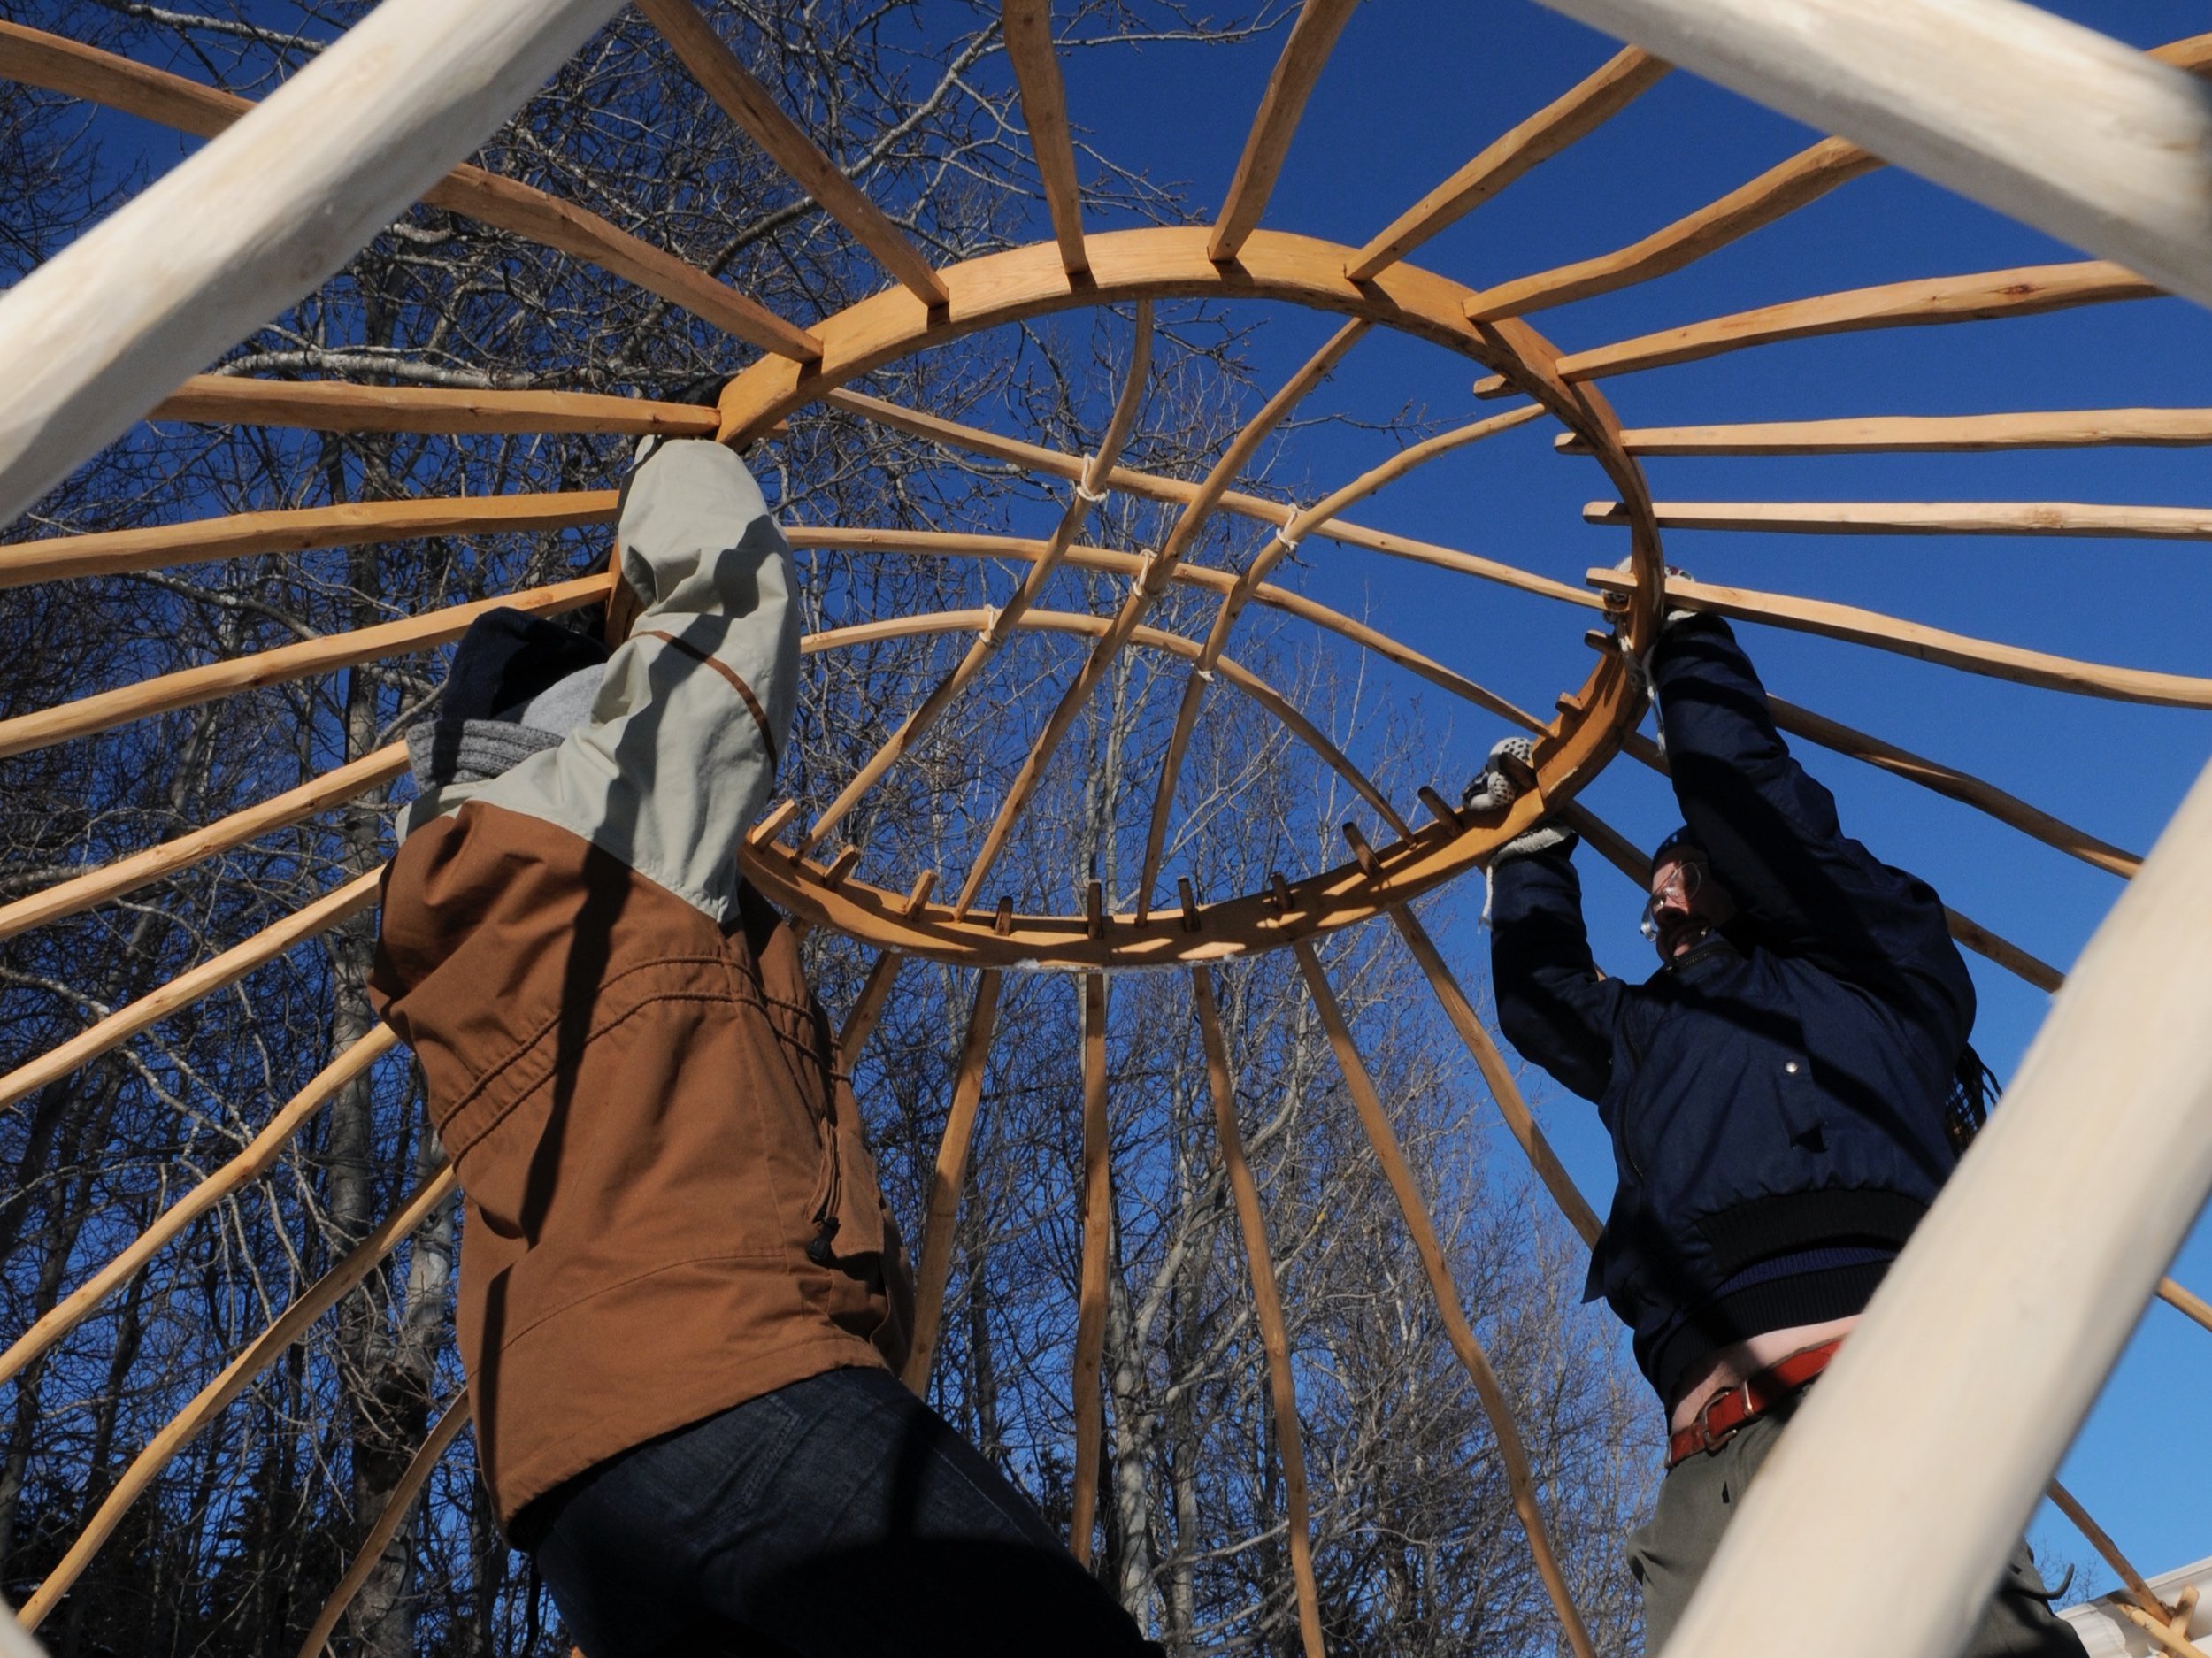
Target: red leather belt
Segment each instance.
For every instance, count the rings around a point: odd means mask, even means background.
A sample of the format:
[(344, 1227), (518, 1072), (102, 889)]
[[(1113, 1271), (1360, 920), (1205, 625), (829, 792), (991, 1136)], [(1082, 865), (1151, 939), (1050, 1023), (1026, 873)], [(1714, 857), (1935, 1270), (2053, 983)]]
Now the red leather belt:
[(1671, 1469), (1694, 1453), (1717, 1451), (1744, 1426), (1803, 1389), (1822, 1373), (1842, 1346), (1842, 1336), (1787, 1355), (1709, 1401), (1690, 1424), (1671, 1435), (1666, 1468)]

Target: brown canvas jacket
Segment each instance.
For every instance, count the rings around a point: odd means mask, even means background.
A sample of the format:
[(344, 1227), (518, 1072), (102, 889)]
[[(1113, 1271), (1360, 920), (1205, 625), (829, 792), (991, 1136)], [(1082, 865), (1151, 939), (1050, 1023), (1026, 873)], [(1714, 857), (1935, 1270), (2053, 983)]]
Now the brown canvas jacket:
[(648, 602), (634, 632), (610, 664), (588, 726), (490, 780), (426, 794), (388, 875), (373, 994), (423, 1066), (432, 1114), (465, 1195), (458, 1321), (485, 1477), (503, 1521), (566, 1478), (638, 1443), (824, 1370), (902, 1362), (910, 1309), (903, 1258), (822, 1012), (805, 986), (792, 932), (735, 874), (736, 839), (763, 805), (795, 695), (797, 650), (787, 551), (742, 463), (718, 444), (664, 445), (634, 476), (621, 517), (625, 576)]

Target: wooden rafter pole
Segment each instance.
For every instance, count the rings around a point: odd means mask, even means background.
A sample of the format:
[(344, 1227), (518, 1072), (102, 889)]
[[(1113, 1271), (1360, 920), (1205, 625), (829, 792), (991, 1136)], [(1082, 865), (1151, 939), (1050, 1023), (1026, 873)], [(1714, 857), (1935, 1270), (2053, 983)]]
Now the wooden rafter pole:
[(902, 1376), (905, 1385), (918, 1395), (926, 1396), (941, 1319), (960, 1201), (989, 1054), (1002, 983), (999, 971), (987, 969), (979, 973), (975, 997), (959, 1060), (952, 1101), (929, 1186), (916, 1297), (913, 1339)]
[[(1366, 625), (1294, 591), (1263, 583), (1254, 588), (1254, 601), (1333, 633), (1532, 733), (1543, 729), (1546, 723), (1479, 684)], [(1040, 557), (1047, 543), (1029, 539), (933, 532), (856, 530), (841, 526), (793, 528), (787, 534), (794, 548), (817, 547), (856, 551), (893, 551), (914, 556), (994, 557), (1029, 560)], [(1133, 580), (1141, 572), (1142, 558), (1118, 551), (1081, 545), (1068, 549), (1064, 562), (1071, 567), (1104, 572)], [(1227, 571), (1186, 564), (1174, 572), (1172, 580), (1226, 595), (1239, 579)], [(1586, 601), (1586, 591), (1570, 589)], [(1199, 648), (1186, 640), (1190, 652)]]
[[(1981, 674), (2080, 695), (2168, 706), (2212, 708), (2212, 679), (2085, 662), (1958, 634), (1847, 605), (1671, 578), (1665, 586), (1668, 603), (1680, 607), (1848, 641)], [(1594, 569), (1586, 577), (1592, 586), (1606, 592), (1626, 592), (1630, 586), (1609, 569)]]
[(810, 850), (848, 814), (892, 765), (930, 730), (958, 695), (997, 654), (1039, 596), (1087, 519), (1091, 508), (1101, 499), (1105, 477), (1112, 472), (1141, 408), (1150, 365), (1153, 307), (1147, 299), (1137, 303), (1130, 361), (1119, 396), (1098, 449), (1077, 477), (1072, 495), (1050, 541), (1044, 545), (1015, 594), (982, 630), (964, 657), (878, 748), (804, 834), (800, 850)]
[(2212, 103), (2182, 69), (2018, 0), (1546, 0), (1555, 9), (1678, 64), (2092, 253), (2121, 262), (2165, 288), (2212, 305)]
[(0, 940), (93, 908), (281, 827), (353, 799), (405, 771), (409, 764), (404, 743), (394, 743), (260, 803), (236, 811), (211, 825), (0, 906)]
[[(1947, 929), (1955, 941), (1992, 961), (2040, 990), (2054, 994), (2063, 986), (2065, 975), (1999, 934), (1947, 906), (1945, 911)], [(1560, 820), (1588, 841), (1595, 849), (1640, 889), (1647, 883), (1650, 857), (1577, 800), (1560, 809)], [(1656, 748), (1646, 741), (1627, 749), (1663, 771), (1663, 763), (1652, 761)]]
[(1003, 0), (1002, 12), (1007, 50), (1015, 71), (1023, 109), (1063, 264), (1071, 279), (1087, 275), (1090, 267), (1083, 234), (1080, 191), (1065, 97), (1051, 30), (1050, 0)]
[[(2085, 305), (2157, 297), (2162, 289), (2124, 268), (2107, 261), (2089, 261), (1916, 280), (1813, 296), (1718, 317), (1559, 357), (1557, 370), (1568, 380), (1591, 380), (1700, 360), (1752, 347), (1866, 330), (1929, 326), (2036, 315)], [(1478, 383), (1478, 395), (1501, 395), (1509, 388), (1494, 378)]]
[(1473, 321), (1517, 316), (1628, 287), (1685, 267), (1715, 250), (1813, 202), (1844, 183), (1882, 166), (1880, 160), (1849, 141), (1830, 138), (1818, 142), (1709, 204), (1613, 253), (1569, 264), (1483, 289), (1467, 303), (1467, 313)]
[[(1519, 316), (1637, 284), (1678, 270), (1814, 202), (1844, 183), (1882, 167), (1883, 160), (1847, 139), (1824, 138), (1717, 200), (1610, 254), (1581, 260), (1486, 288), (1468, 303), (1467, 313), (1473, 321)], [(2197, 36), (2151, 50), (2148, 56), (2194, 72), (2203, 69), (2209, 36)]]
[(1219, 264), (1234, 260), (1252, 231), (1257, 226), (1286, 159), (1302, 112), (1339, 35), (1354, 10), (1356, 0), (1304, 0), (1263, 97), (1207, 248), (1207, 257)]
[(1201, 1027), (1217, 1135), (1244, 1244), (1253, 1291), (1255, 1316), (1268, 1367), (1271, 1409), (1285, 1486), (1287, 1530), (1304, 1658), (1326, 1658), (1311, 1551), (1310, 1501), (1288, 1336), (1259, 1190), (1248, 1159), (1238, 1117), (1227, 1047), (1209, 969), (1202, 966), (1192, 969), (1194, 1000)]
[(2120, 848), (2026, 802), (1971, 774), (1919, 756), (1770, 695), (1769, 706), (1779, 729), (1910, 780), (1935, 793), (1971, 806), (2084, 862), (2124, 878), (2131, 877), (2141, 864), (2140, 856)]
[(0, 546), (0, 588), (65, 578), (104, 575), (260, 555), (378, 544), (434, 536), (543, 533), (613, 520), (618, 492), (609, 490), (391, 501), (241, 513), (135, 529), (50, 537)]
[(503, 606), (544, 616), (580, 608), (603, 597), (613, 578), (602, 574), (443, 609), (423, 616), (328, 636), (161, 676), (0, 722), (0, 756), (12, 756), (140, 719), (202, 703), (246, 689), (301, 679), (359, 664), (434, 648), (460, 636), (479, 616)]
[(2207, 1330), (2212, 1332), (2212, 1303), (2187, 1290), (2169, 1276), (2161, 1279), (2156, 1292), (2159, 1297)]
[[(619, 229), (599, 215), (511, 179), (465, 164), (425, 191), (421, 201), (585, 260), (638, 286), (764, 350), (809, 362), (819, 358), (819, 343), (805, 333), (681, 258)], [(60, 92), (204, 138), (214, 138), (258, 107), (247, 99), (70, 41), (15, 25), (0, 25), (0, 76)]]
[(1148, 914), (1164, 846), (1167, 825), (1180, 771), (1213, 668), (1225, 647), (1240, 614), (1281, 559), (1290, 555), (1310, 530), (1334, 518), (1340, 510), (1434, 458), (1531, 420), (1545, 411), (1532, 403), (1446, 433), (1411, 447), (1357, 477), (1279, 529), (1226, 592), (1185, 685), (1154, 796), (1137, 894), (1137, 915), (1141, 924)]
[(323, 1069), (282, 1108), (240, 1153), (166, 1210), (138, 1238), (37, 1321), (0, 1355), (0, 1384), (11, 1379), (78, 1324), (204, 1213), (264, 1174), (294, 1137), (326, 1102), (396, 1047), (398, 1040), (389, 1027), (380, 1024)]
[(1569, 91), (1509, 130), (1363, 246), (1345, 267), (1352, 281), (1367, 281), (1539, 165), (1597, 128), (1664, 76), (1669, 65), (1632, 45), (1623, 50)]
[(32, 1092), (62, 1078), (142, 1031), (187, 1008), (308, 939), (315, 937), (377, 902), (382, 865), (315, 899), (298, 910), (95, 1023), (86, 1031), (0, 1077), (0, 1109), (13, 1103)]
[(925, 306), (943, 306), (949, 297), (941, 277), (907, 236), (777, 104), (765, 88), (745, 67), (690, 0), (635, 0), (640, 11), (652, 22), (703, 89), (810, 197), (848, 230)]
[(1072, 1479), (1070, 1549), (1087, 1570), (1091, 1563), (1103, 1438), (1102, 1359), (1114, 1219), (1106, 1066), (1107, 980), (1102, 973), (1088, 973), (1082, 976), (1083, 1177), (1079, 1217), (1081, 1247), (1078, 1324), (1072, 1370), (1072, 1394), (1076, 1439)]
[(1419, 1188), (1311, 944), (1302, 938), (1292, 946), (1359, 1116), (1426, 1271), (1452, 1347), (1473, 1382), (1496, 1439), (1507, 1472), (1513, 1507), (1526, 1536), (1535, 1565), (1577, 1658), (1595, 1658), (1595, 1649), (1568, 1586), (1538, 1502), (1535, 1477), (1502, 1386), (1466, 1318), (1443, 1247)]
[(1184, 509), (1061, 699), (1024, 761), (963, 884), (954, 907), (956, 915), (964, 915), (1010, 837), (1018, 818), (1041, 780), (1045, 767), (1112, 663), (1194, 543), (1222, 495), (1266, 439), (1311, 388), (1327, 375), (1371, 325), (1356, 318), (1341, 326), (1237, 434)]
[(1501, 1116), (1561, 1213), (1587, 1245), (1594, 1245), (1603, 1224), (1561, 1163), (1520, 1091), (1508, 1064), (1429, 934), (1408, 905), (1394, 905), (1389, 910), (1392, 920), (1425, 974), (1440, 1006), (1481, 1071)]
[(2136, 1605), (2163, 1623), (2172, 1621), (2173, 1610), (2160, 1600), (2142, 1576), (2109, 1536), (2072, 1493), (2055, 1478), (2049, 1483), (2047, 1494), (2117, 1576)]
[[(2212, 444), (2212, 409), (2116, 409), (1927, 417), (1897, 416), (1628, 429), (1621, 433), (1624, 449), (1635, 456), (1741, 455), (1801, 456), (1847, 454), (1966, 452), (2125, 445), (2174, 447)], [(1563, 434), (1555, 443), (1564, 453), (1582, 452), (1572, 434)]]
[[(855, 393), (841, 390), (826, 394), (824, 402), (941, 444), (994, 457), (1064, 479), (1080, 476), (1081, 458)], [(1310, 533), (1390, 556), (1452, 570), (1586, 608), (1599, 609), (1601, 602), (1584, 589), (1512, 565), (1431, 543), (1333, 518), (1314, 527)], [(1202, 486), (1118, 466), (1108, 476), (1107, 486), (1149, 499), (1183, 504), (1195, 500)], [(1296, 508), (1234, 490), (1225, 490), (1218, 500), (1218, 510), (1276, 527), (1286, 526), (1296, 514)], [(810, 533), (801, 527), (789, 532), (794, 537)]]
[(18, 1615), (24, 1628), (35, 1630), (73, 1585), (137, 1499), (168, 1463), (273, 1362), (373, 1270), (397, 1244), (422, 1224), (454, 1189), (455, 1173), (448, 1164), (423, 1183), (407, 1202), (371, 1232), (353, 1251), (329, 1270), (257, 1336), (149, 1443), (119, 1478), (89, 1522)]
[(839, 1066), (849, 1078), (887, 1003), (889, 994), (906, 957), (899, 952), (886, 950), (878, 956), (864, 983), (863, 989), (840, 1035), (838, 1044)]
[[(1215, 664), (1220, 675), (1264, 709), (1342, 778), (1400, 836), (1411, 835), (1411, 828), (1370, 779), (1279, 690), (1230, 657), (1221, 656)], [(967, 610), (889, 618), (806, 636), (801, 646), (805, 654), (935, 633), (976, 631), (990, 625), (989, 610)], [(1111, 626), (1110, 618), (1089, 614), (1032, 609), (1020, 619), (1020, 627), (1102, 639)], [(1173, 633), (1141, 626), (1131, 631), (1127, 642), (1193, 660), (1201, 649), (1200, 643)]]
[(472, 1419), (471, 1398), (465, 1388), (446, 1405), (388, 1496), (385, 1506), (363, 1539), (347, 1570), (303, 1641), (296, 1658), (320, 1658), (341, 1618), (361, 1592), (388, 1547), (407, 1521), (415, 1501), (432, 1472)]
[[(2055, 502), (1926, 502), (1718, 503), (1655, 501), (1651, 509), (1662, 528), (1838, 534), (1997, 534), (2212, 541), (2212, 508)], [(1600, 501), (1585, 505), (1585, 521), (1607, 526), (1628, 521), (1617, 503)]]
[(419, 434), (483, 434), (595, 433), (710, 438), (717, 434), (719, 420), (711, 408), (599, 394), (554, 391), (364, 386), (339, 380), (280, 381), (225, 374), (196, 374), (156, 406), (149, 419), (265, 426), (334, 432), (397, 432)]
[[(12, 395), (0, 434), (0, 523), (12, 521), (83, 460), (124, 434), (171, 389), (314, 289), (486, 138), (618, 10), (620, 0), (388, 0), (211, 142), (16, 285), (0, 303), (0, 358)], [(543, 197), (535, 209), (556, 230), (588, 216)], [(464, 195), (504, 199), (515, 192), (487, 173)], [(662, 257), (734, 302), (736, 295), (668, 255)], [(159, 249), (162, 280), (146, 280), (151, 249)], [(805, 338), (775, 322), (794, 349)]]

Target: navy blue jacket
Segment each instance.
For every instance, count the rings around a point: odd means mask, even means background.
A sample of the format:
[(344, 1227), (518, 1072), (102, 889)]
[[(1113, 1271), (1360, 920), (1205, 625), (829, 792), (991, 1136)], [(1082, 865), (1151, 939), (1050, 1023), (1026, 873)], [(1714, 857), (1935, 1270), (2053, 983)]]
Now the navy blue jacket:
[(1943, 1121), (1953, 1072), (1974, 1023), (1975, 994), (1935, 891), (1841, 833), (1832, 795), (1793, 759), (1773, 725), (1761, 683), (1724, 621), (1699, 616), (1668, 628), (1651, 662), (1675, 789), (1685, 819), (1743, 915), (1639, 986), (1601, 975), (1591, 958), (1569, 843), (1497, 862), (1493, 872), (1494, 983), (1502, 1030), (1522, 1054), (1597, 1106), (1614, 1143), (1618, 1186), (1590, 1268), (1586, 1300), (1602, 1294), (1634, 1332), (1637, 1359), (1665, 1404), (1713, 1350), (1755, 1333), (1856, 1313), (1955, 1163)]

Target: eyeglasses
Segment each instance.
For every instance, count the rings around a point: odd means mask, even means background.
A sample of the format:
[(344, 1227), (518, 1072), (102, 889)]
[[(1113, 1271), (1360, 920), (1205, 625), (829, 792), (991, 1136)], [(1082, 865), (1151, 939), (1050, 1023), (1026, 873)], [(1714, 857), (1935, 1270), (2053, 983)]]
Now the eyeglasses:
[(1693, 902), (1701, 888), (1705, 877), (1704, 865), (1695, 861), (1686, 859), (1676, 864), (1667, 880), (1653, 891), (1640, 912), (1640, 931), (1647, 940), (1655, 942), (1659, 933), (1658, 915), (1663, 903), (1677, 898), (1685, 908)]

